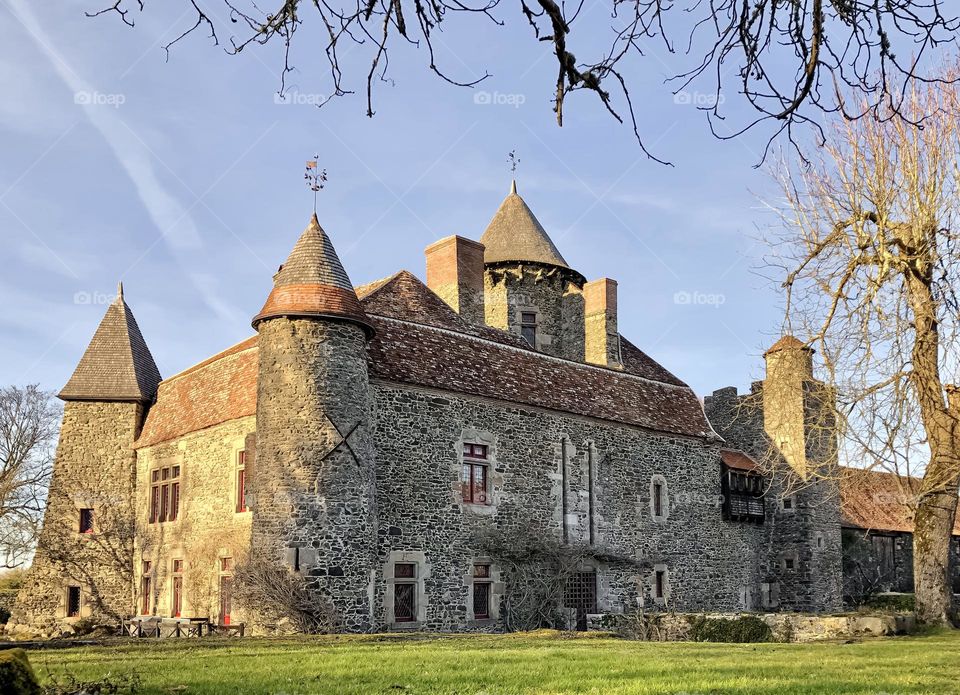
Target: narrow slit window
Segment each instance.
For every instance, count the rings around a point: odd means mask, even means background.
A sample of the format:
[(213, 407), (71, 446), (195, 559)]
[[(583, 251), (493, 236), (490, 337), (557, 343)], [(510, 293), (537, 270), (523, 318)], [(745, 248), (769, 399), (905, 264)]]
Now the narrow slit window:
[(81, 590), (79, 586), (69, 586), (67, 592), (67, 618), (75, 618), (80, 616), (81, 606)]
[(534, 312), (522, 312), (520, 326), (521, 336), (531, 347), (536, 348), (537, 342), (537, 314)]
[(665, 597), (665, 592), (666, 572), (662, 570), (655, 571), (655, 598), (662, 599)]
[(92, 534), (94, 531), (94, 520), (93, 509), (89, 508), (80, 509), (79, 516), (79, 532), (83, 534)]
[(240, 513), (248, 511), (246, 499), (246, 451), (241, 451), (238, 453), (236, 479), (236, 512)]
[(653, 484), (653, 501), (654, 515), (658, 517), (663, 516), (663, 484), (656, 480)]

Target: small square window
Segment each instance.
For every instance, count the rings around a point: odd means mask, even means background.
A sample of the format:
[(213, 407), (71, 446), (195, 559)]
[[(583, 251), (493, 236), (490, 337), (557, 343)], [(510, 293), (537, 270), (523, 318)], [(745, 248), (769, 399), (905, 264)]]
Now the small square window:
[(782, 506), (784, 510), (791, 510), (793, 507), (793, 502), (792, 498), (784, 498), (782, 501)]
[(79, 532), (85, 534), (92, 534), (94, 531), (94, 524), (93, 509), (89, 508), (80, 509), (79, 516)]
[(234, 566), (234, 562), (232, 557), (225, 557), (220, 559), (220, 572), (228, 572), (232, 571)]
[(474, 567), (474, 572), (473, 574), (474, 578), (490, 578), (490, 565), (486, 564), (475, 564)]
[(792, 558), (785, 558), (784, 563), (784, 568), (787, 570), (793, 570), (795, 566), (795, 560)]
[(415, 569), (416, 565), (413, 563), (397, 563), (394, 567), (394, 578), (401, 579), (411, 579), (415, 578)]
[(179, 574), (183, 572), (183, 559), (175, 559), (172, 563), (172, 570), (174, 574)]

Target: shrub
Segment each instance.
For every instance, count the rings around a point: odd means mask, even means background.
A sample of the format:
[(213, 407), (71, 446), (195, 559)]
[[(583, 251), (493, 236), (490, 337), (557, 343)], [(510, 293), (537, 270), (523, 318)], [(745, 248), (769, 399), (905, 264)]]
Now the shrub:
[(915, 609), (915, 598), (914, 594), (907, 594), (890, 593), (886, 594), (877, 594), (869, 598), (864, 605), (868, 608), (878, 610), (902, 612), (913, 612)]
[(773, 634), (771, 629), (764, 621), (757, 617), (748, 615), (733, 619), (721, 618), (709, 618), (702, 616), (693, 619), (691, 624), (690, 639), (697, 642), (757, 643), (773, 641)]
[(41, 691), (36, 677), (28, 660), (26, 652), (21, 648), (0, 651), (0, 695), (39, 695)]

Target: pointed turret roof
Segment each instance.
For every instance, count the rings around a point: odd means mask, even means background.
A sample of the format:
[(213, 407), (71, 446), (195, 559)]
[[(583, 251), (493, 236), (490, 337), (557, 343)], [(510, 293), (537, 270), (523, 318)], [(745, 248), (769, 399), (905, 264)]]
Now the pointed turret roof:
[(123, 297), (123, 288), (120, 284), (116, 298), (109, 306), (84, 354), (70, 379), (58, 396), (64, 400), (136, 401), (149, 402), (155, 397), (161, 376), (143, 337), (133, 314)]
[(511, 183), (511, 190), (500, 206), (480, 240), (485, 247), (485, 263), (493, 263), (509, 261), (536, 262), (565, 268), (569, 267), (543, 227), (519, 194), (518, 195), (515, 180)]
[(765, 356), (777, 352), (785, 350), (796, 350), (800, 349), (813, 352), (813, 349), (808, 346), (791, 334), (785, 334), (764, 353)]
[(320, 225), (315, 212), (307, 227), (298, 240), (286, 261), (274, 277), (274, 287), (261, 311), (253, 320), (254, 327), (264, 319), (280, 316), (325, 317), (349, 320), (361, 325), (368, 334), (372, 334), (372, 328), (330, 239)]

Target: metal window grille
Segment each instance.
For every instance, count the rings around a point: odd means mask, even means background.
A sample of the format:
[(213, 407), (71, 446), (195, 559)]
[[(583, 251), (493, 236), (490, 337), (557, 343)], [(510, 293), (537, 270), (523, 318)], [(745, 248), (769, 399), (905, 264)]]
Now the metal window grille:
[(79, 617), (81, 604), (81, 591), (79, 586), (68, 586), (67, 609), (67, 617)]
[(573, 574), (568, 578), (565, 589), (565, 607), (576, 610), (576, 625), (578, 630), (587, 630), (587, 614), (597, 614), (597, 582), (596, 571), (585, 571)]
[(415, 620), (415, 585), (411, 583), (398, 583), (394, 585), (394, 617), (396, 622), (411, 622)]
[(491, 583), (484, 581), (476, 581), (473, 586), (473, 604), (474, 618), (479, 619), (488, 619), (490, 614)]

